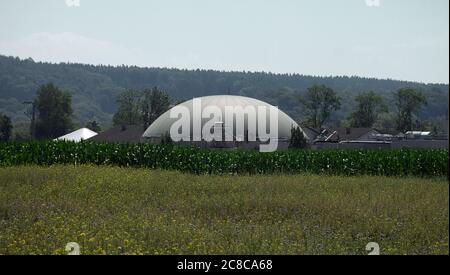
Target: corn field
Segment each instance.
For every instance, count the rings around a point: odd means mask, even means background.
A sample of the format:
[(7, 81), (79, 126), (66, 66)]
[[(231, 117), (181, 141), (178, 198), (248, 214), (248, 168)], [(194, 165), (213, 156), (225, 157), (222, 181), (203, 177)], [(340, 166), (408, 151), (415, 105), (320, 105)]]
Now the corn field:
[(38, 165), (47, 166), (57, 164), (71, 164), (78, 165), (82, 164), (109, 165), (125, 167), (141, 167), (155, 169), (177, 170), (183, 172), (197, 174), (294, 174), (303, 173), (352, 176), (357, 175), (394, 176), (443, 177), (448, 177), (449, 173), (448, 166), (449, 158), (447, 149), (413, 149), (391, 150), (292, 150), (269, 153), (260, 153), (256, 151), (241, 151), (207, 150), (194, 147), (169, 145), (135, 144), (119, 144), (95, 142), (79, 142), (32, 141), (22, 142), (0, 143), (0, 166), (31, 165)]

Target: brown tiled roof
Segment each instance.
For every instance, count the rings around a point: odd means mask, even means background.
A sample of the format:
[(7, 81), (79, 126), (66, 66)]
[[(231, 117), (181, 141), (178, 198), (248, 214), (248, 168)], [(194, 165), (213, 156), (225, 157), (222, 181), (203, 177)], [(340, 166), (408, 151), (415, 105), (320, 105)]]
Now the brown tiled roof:
[(123, 143), (129, 142), (130, 143), (135, 143), (140, 142), (144, 130), (142, 125), (126, 125), (122, 126), (118, 125), (120, 126), (115, 126), (105, 131), (100, 133), (88, 140), (101, 141)]

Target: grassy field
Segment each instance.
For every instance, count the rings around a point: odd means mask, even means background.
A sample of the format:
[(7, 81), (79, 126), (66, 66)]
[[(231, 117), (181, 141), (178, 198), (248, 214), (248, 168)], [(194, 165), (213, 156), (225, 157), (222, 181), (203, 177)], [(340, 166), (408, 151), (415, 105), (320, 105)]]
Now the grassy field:
[(88, 166), (28, 166), (0, 168), (0, 254), (65, 254), (64, 247), (69, 242), (79, 242), (82, 254), (327, 254), (367, 254), (365, 247), (368, 242), (379, 242), (381, 254), (449, 254), (449, 185), (447, 179), (441, 178), (430, 179), (373, 177), (347, 177), (308, 175), (274, 176), (199, 176), (174, 172), (142, 169)]

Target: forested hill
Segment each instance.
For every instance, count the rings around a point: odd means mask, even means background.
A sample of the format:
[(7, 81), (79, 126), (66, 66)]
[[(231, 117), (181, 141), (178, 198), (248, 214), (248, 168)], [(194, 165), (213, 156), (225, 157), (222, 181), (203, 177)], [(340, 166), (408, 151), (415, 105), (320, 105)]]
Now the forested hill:
[(392, 112), (395, 108), (392, 102), (392, 92), (403, 87), (413, 87), (421, 90), (427, 96), (428, 106), (422, 111), (421, 118), (426, 120), (441, 119), (448, 113), (448, 106), (449, 88), (448, 84), (426, 84), (389, 80), (383, 80), (354, 77), (317, 77), (294, 74), (277, 74), (258, 72), (226, 72), (207, 70), (186, 70), (159, 68), (144, 68), (125, 66), (118, 67), (60, 63), (56, 64), (36, 62), (30, 59), (25, 60), (0, 55), (0, 111), (12, 117), (16, 127), (24, 127), (29, 119), (23, 114), (26, 110), (23, 101), (32, 100), (39, 85), (51, 82), (68, 91), (72, 94), (75, 119), (79, 126), (92, 119), (98, 120), (105, 125), (111, 121), (112, 114), (116, 111), (115, 97), (122, 91), (130, 88), (139, 89), (157, 86), (168, 92), (175, 100), (188, 99), (199, 96), (222, 94), (230, 94), (247, 96), (256, 98), (278, 106), (298, 121), (302, 121), (302, 114), (299, 107), (298, 97), (309, 87), (315, 84), (324, 84), (334, 89), (342, 98), (342, 107), (334, 117), (334, 122), (345, 118), (356, 107), (353, 100), (354, 96), (362, 92), (372, 90), (384, 97)]

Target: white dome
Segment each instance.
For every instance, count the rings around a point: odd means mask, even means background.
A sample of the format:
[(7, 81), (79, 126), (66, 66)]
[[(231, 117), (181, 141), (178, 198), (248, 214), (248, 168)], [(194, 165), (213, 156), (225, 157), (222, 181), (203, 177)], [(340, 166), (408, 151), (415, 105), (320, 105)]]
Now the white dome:
[[(201, 97), (201, 105), (202, 113), (206, 106), (216, 106), (220, 108), (223, 115), (225, 112), (225, 106), (230, 106), (234, 107), (239, 106), (244, 108), (248, 106), (253, 106), (256, 111), (259, 106), (266, 107), (266, 116), (267, 130), (270, 122), (269, 115), (269, 109), (272, 105), (256, 99), (241, 96), (223, 95), (219, 95), (217, 96), (211, 96)], [(170, 130), (173, 123), (179, 119), (175, 118), (170, 118), (170, 110), (163, 114), (149, 126), (142, 136), (145, 138), (160, 138), (171, 131)], [(291, 127), (298, 127), (298, 124), (286, 114), (280, 110), (278, 110), (278, 139), (287, 139), (291, 137)], [(191, 114), (193, 113), (193, 105), (194, 99), (179, 104), (178, 106), (184, 106), (188, 108)], [(193, 117), (192, 114), (190, 118), (191, 131), (192, 133)], [(209, 119), (202, 119), (201, 128)], [(246, 118), (244, 127), (247, 131), (247, 120)], [(236, 114), (233, 119), (236, 120)]]

